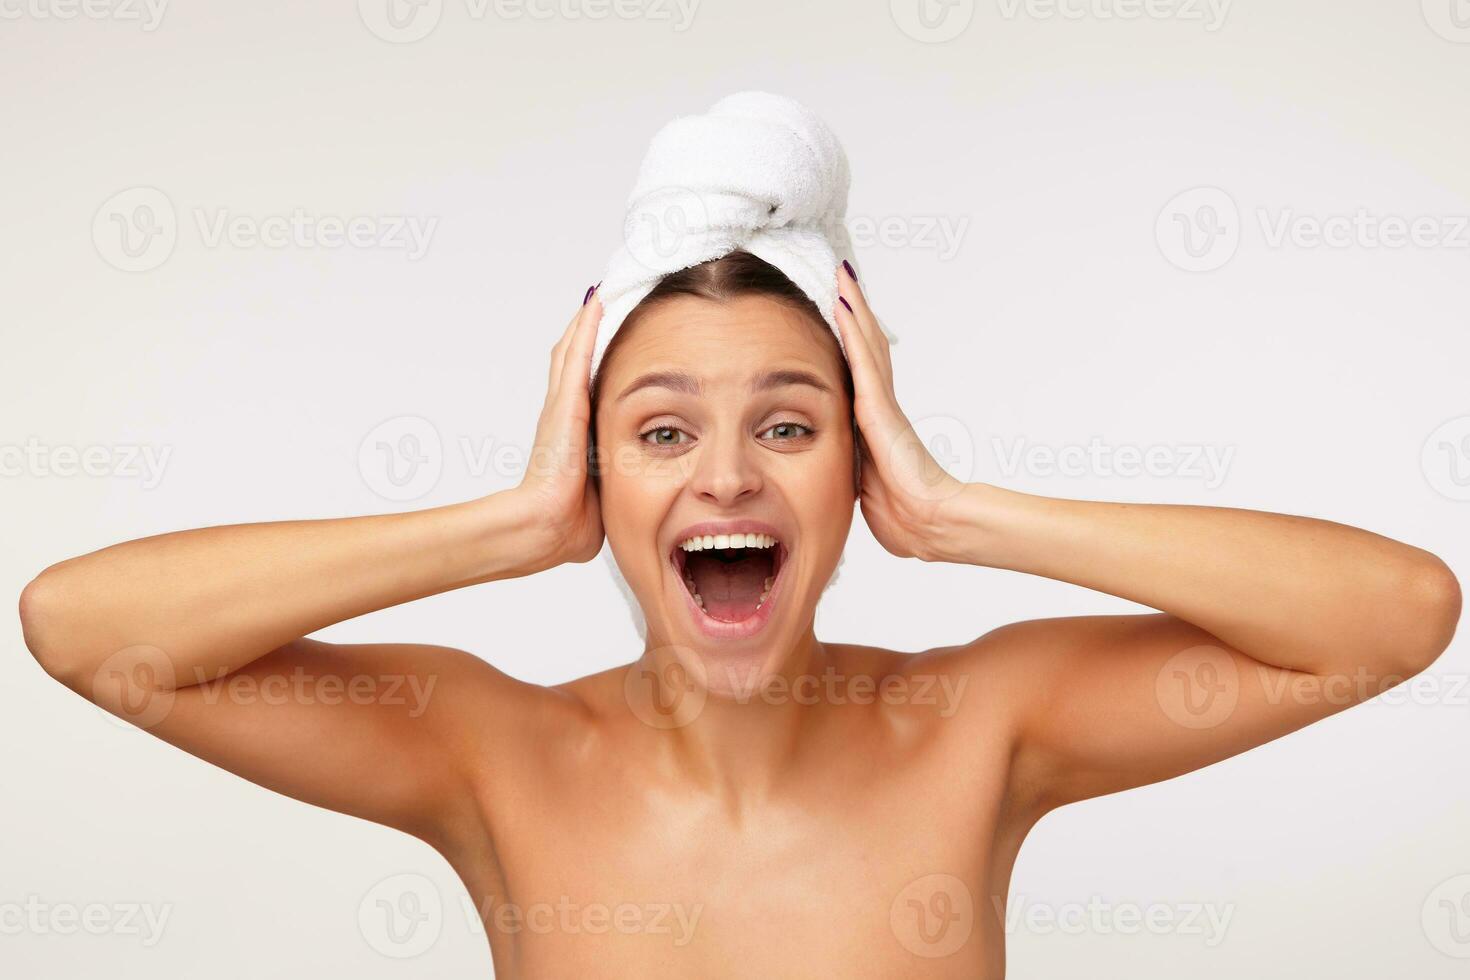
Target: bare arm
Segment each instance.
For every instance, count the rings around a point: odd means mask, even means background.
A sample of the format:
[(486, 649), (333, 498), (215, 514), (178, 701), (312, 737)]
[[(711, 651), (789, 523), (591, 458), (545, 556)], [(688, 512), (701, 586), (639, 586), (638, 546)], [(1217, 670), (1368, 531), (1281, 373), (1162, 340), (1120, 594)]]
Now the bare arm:
[(1117, 504), (1048, 499), (972, 484), (940, 510), (945, 531), (932, 558), (1013, 569), (1097, 589), (1162, 610), (1163, 615), (1082, 617), (1016, 624), (982, 638), (972, 648), (1005, 673), (1007, 690), (1016, 692), (1017, 779), (1046, 807), (1180, 775), (1258, 745), (1375, 696), (1425, 669), (1448, 646), (1460, 613), (1460, 591), (1453, 573), (1433, 554), (1357, 528), (1308, 518), (1213, 507)]
[(512, 490), (478, 500), (402, 514), (212, 527), (175, 532), (123, 543), (53, 565), (41, 573), (22, 594), (22, 618), (28, 645), (51, 674), (84, 694), (100, 664), (123, 649), (144, 643), (164, 652), (174, 675), (158, 679), (160, 689), (184, 687), (237, 670), (288, 642), (332, 624), (390, 606), (469, 585), (530, 574), (552, 556)]
[(1265, 664), (1321, 675), (1365, 667), (1381, 676), (1421, 670), (1447, 646), (1459, 615), (1457, 580), (1440, 559), (1425, 551), (1358, 528), (1311, 518), (1219, 507), (1131, 504), (1052, 499), (979, 484), (966, 486), (942, 507), (933, 560), (1002, 567), (1080, 585), (1171, 613)]
[(601, 548), (599, 503), (586, 475), (588, 364), (600, 302), (580, 308), (555, 349), (531, 467), (521, 486), (477, 500), (401, 514), (212, 527), (174, 532), (115, 545), (47, 567), (21, 594), (21, 618), (27, 646), (50, 675), (109, 711), (194, 754), (287, 795), (419, 833), (435, 834), (466, 800), (478, 767), (472, 750), (488, 734), (512, 733), (532, 690), (461, 650), (414, 644), (331, 644), (306, 638), (310, 632), (369, 612), (465, 586), (525, 575), (565, 562), (590, 560)]

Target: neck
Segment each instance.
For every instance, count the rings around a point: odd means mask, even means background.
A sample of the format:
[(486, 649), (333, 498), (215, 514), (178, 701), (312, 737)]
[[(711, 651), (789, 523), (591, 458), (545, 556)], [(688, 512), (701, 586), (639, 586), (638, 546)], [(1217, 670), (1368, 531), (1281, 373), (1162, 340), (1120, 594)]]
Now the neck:
[(697, 651), (686, 646), (650, 640), (643, 654), (641, 675), (650, 682), (649, 693), (662, 708), (661, 732), (666, 761), (690, 779), (706, 786), (734, 809), (765, 796), (793, 760), (804, 733), (817, 719), (816, 705), (802, 702), (811, 698), (793, 696), (799, 677), (819, 676), (829, 663), (829, 651), (815, 636), (810, 621), (796, 639), (781, 649), (737, 657)]

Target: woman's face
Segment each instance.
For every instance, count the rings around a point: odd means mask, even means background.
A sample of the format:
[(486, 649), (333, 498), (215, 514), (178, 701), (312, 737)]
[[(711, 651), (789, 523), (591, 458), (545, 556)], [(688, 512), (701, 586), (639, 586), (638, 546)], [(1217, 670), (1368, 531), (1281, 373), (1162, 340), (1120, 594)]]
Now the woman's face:
[[(757, 294), (719, 303), (690, 296), (674, 296), (643, 312), (603, 370), (597, 425), (603, 523), (614, 557), (644, 610), (651, 645), (678, 645), (698, 651), (705, 660), (768, 673), (812, 626), (815, 605), (836, 567), (849, 531), (855, 500), (851, 406), (844, 387), (844, 363), (832, 332), (784, 303)], [(727, 535), (756, 534), (737, 549)]]

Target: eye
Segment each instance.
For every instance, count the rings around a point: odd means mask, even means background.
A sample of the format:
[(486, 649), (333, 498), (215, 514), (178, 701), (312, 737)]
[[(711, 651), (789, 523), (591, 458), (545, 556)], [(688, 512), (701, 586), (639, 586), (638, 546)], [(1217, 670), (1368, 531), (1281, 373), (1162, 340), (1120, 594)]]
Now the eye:
[(774, 438), (780, 441), (784, 441), (809, 436), (815, 431), (811, 428), (796, 422), (787, 422), (777, 423), (760, 433), (761, 437), (769, 433), (775, 433)]
[(680, 439), (679, 436), (689, 436), (683, 430), (669, 426), (663, 426), (650, 429), (640, 434), (640, 438), (646, 443), (656, 446), (676, 446), (687, 440)]

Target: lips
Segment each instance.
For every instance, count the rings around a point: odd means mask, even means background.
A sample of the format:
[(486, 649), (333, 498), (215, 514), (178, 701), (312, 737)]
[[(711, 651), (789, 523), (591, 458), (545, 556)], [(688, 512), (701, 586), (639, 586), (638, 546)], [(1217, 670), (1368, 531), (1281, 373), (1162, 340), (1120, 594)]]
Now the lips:
[(738, 638), (759, 632), (770, 619), (779, 596), (789, 549), (773, 526), (757, 521), (727, 521), (696, 524), (678, 532), (669, 556), (676, 578), (681, 582), (690, 614), (701, 631), (713, 638)]

